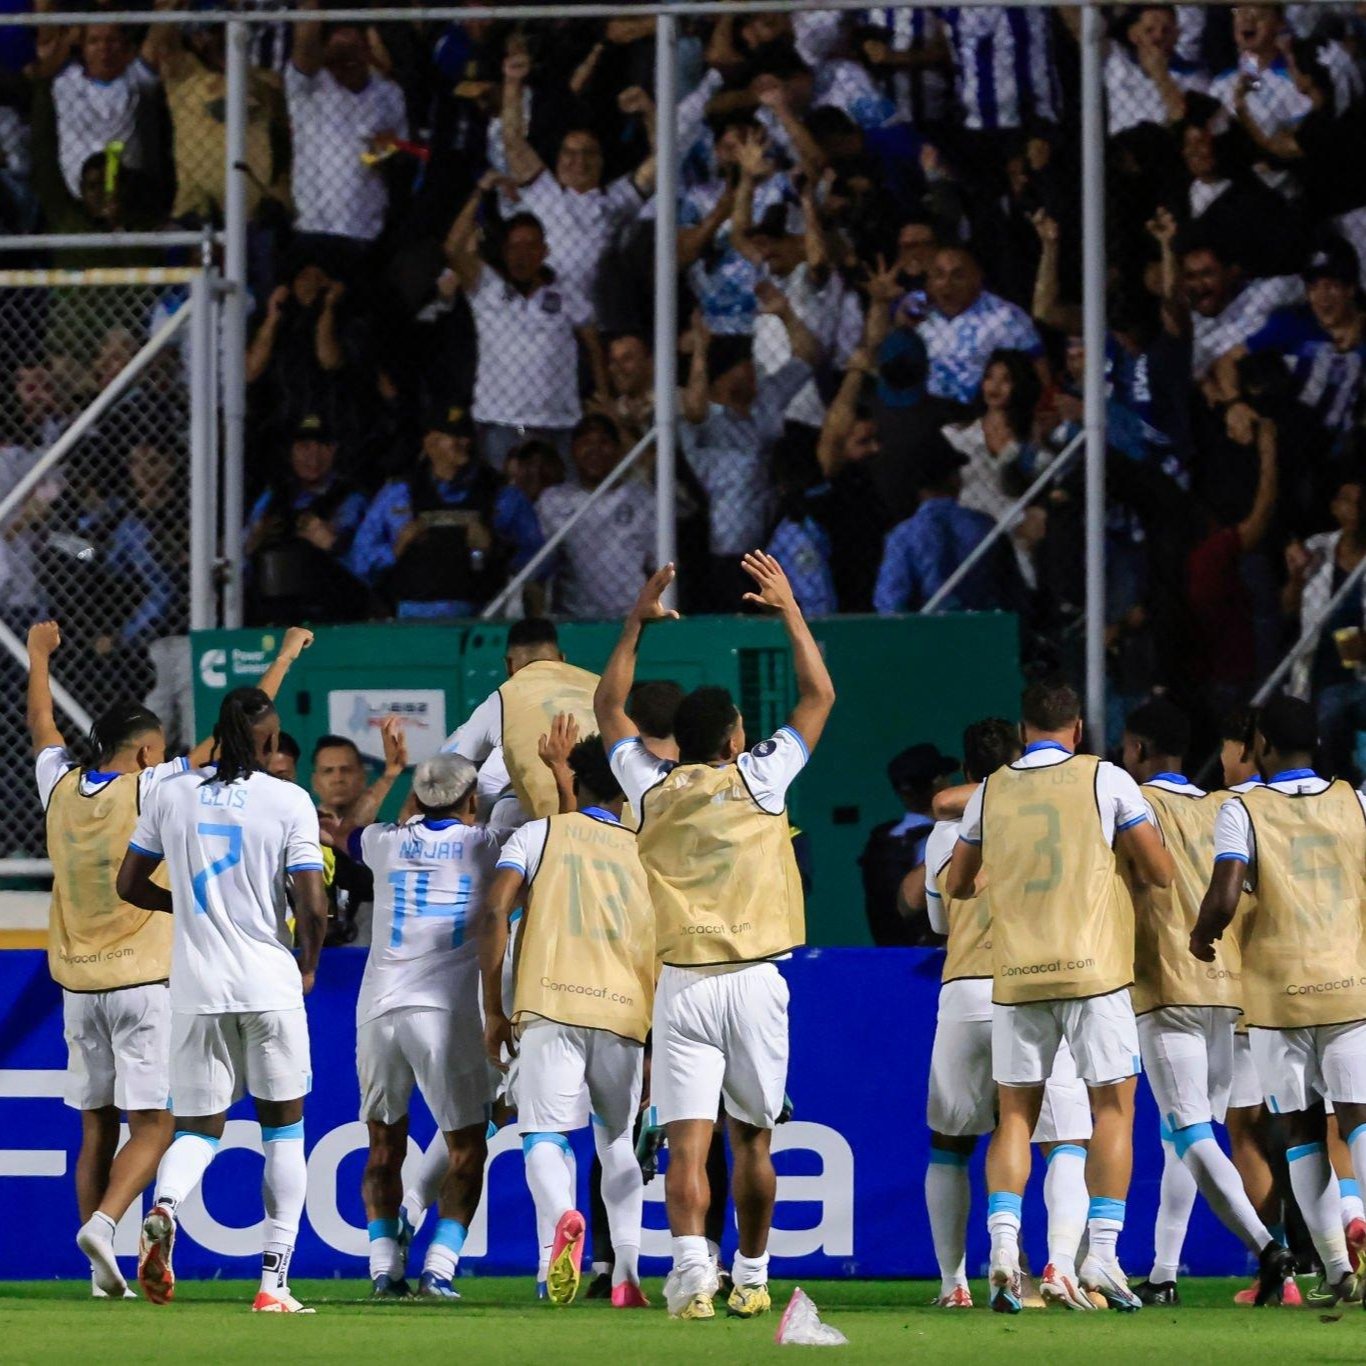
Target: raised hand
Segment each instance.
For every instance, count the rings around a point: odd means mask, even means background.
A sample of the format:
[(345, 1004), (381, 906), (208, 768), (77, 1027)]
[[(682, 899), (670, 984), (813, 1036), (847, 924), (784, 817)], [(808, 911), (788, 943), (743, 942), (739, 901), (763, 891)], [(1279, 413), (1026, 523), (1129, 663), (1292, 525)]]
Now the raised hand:
[(570, 713), (560, 713), (553, 719), (549, 733), (540, 737), (538, 744), (538, 754), (543, 764), (552, 771), (567, 767), (569, 756), (580, 738), (578, 723)]
[(314, 643), (314, 633), (307, 628), (295, 626), (287, 629), (284, 638), (280, 652), (282, 656), (287, 656), (290, 660), (295, 660)]
[(654, 573), (641, 590), (631, 615), (639, 622), (679, 618), (678, 611), (664, 607), (661, 599), (676, 577), (676, 568), (671, 562)]
[(742, 567), (754, 580), (759, 591), (746, 593), (743, 598), (744, 602), (779, 612), (797, 611), (796, 601), (788, 579), (779, 562), (764, 551), (756, 550), (746, 554), (742, 561)]
[(409, 760), (404, 722), (398, 715), (391, 714), (385, 717), (381, 725), (381, 736), (385, 761), (385, 776), (396, 779), (408, 766)]
[(48, 659), (61, 646), (61, 634), (59, 625), (54, 619), (36, 623), (30, 627), (27, 638), (27, 647), (30, 658)]

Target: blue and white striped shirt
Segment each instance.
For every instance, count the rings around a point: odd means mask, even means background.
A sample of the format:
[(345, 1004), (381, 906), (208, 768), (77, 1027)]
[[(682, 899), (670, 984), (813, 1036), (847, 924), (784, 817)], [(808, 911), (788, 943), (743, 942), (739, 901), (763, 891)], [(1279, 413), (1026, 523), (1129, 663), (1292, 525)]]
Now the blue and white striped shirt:
[(1034, 118), (1056, 123), (1061, 105), (1061, 92), (1053, 57), (1049, 13), (1041, 8), (1002, 8), (942, 9), (938, 11), (947, 29), (955, 69), (956, 93), (966, 127), (973, 130), (1015, 129)]

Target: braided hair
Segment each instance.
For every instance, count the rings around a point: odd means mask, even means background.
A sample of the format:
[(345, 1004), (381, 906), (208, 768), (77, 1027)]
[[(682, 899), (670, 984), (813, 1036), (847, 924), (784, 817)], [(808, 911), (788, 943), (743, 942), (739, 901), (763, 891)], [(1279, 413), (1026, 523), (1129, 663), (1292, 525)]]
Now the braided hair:
[(113, 760), (117, 754), (138, 737), (163, 730), (163, 724), (157, 714), (139, 702), (124, 698), (102, 713), (92, 724), (87, 743), (92, 767), (98, 769)]
[(229, 692), (223, 700), (213, 736), (217, 767), (216, 773), (204, 781), (229, 784), (260, 770), (254, 728), (275, 713), (275, 707), (268, 695), (258, 688), (240, 687)]

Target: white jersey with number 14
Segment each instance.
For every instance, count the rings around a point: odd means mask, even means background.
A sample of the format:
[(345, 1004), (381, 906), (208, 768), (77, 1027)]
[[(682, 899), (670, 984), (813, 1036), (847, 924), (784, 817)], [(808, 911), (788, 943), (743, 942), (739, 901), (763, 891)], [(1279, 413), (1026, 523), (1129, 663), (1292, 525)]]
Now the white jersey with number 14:
[(317, 814), (305, 790), (259, 771), (226, 785), (214, 780), (211, 771), (191, 770), (165, 779), (148, 793), (130, 844), (134, 850), (166, 861), (174, 907), (174, 927), (170, 992), (173, 1012), (208, 1014), (284, 1010), (303, 1006), (301, 980), (287, 923), (286, 879), (290, 873), (323, 870)]

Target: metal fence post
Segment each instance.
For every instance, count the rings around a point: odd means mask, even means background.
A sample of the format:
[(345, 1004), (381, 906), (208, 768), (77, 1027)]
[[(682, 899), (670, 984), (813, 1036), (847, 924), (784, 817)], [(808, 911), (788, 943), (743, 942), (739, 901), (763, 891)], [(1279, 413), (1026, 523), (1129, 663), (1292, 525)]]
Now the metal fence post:
[(1083, 328), (1085, 355), (1084, 391), (1085, 465), (1085, 619), (1085, 717), (1094, 750), (1105, 753), (1106, 713), (1105, 644), (1106, 611), (1105, 556), (1105, 456), (1106, 449), (1105, 348), (1106, 326), (1104, 93), (1102, 79), (1103, 12), (1096, 3), (1082, 6), (1081, 32)]
[(228, 290), (223, 301), (222, 324), (223, 495), (222, 506), (222, 553), (227, 572), (223, 595), (223, 625), (230, 628), (241, 627), (243, 610), (242, 530), (245, 522), (244, 489), (246, 401), (245, 361), (247, 306), (247, 89), (249, 77), (249, 31), (242, 19), (232, 19), (226, 28), (225, 237), (224, 272)]
[(657, 564), (662, 565), (676, 560), (676, 479), (675, 460), (677, 381), (677, 247), (676, 224), (678, 164), (677, 127), (677, 21), (672, 14), (659, 14), (656, 23), (656, 80), (655, 99), (657, 114), (655, 251), (654, 352), (655, 381)]
[(213, 572), (217, 553), (217, 537), (213, 514), (215, 503), (212, 424), (217, 420), (213, 402), (213, 310), (211, 305), (214, 277), (208, 268), (197, 275), (192, 283), (189, 302), (191, 335), (190, 414), (191, 442), (190, 477), (190, 577), (189, 616), (191, 630), (209, 629), (215, 625)]

